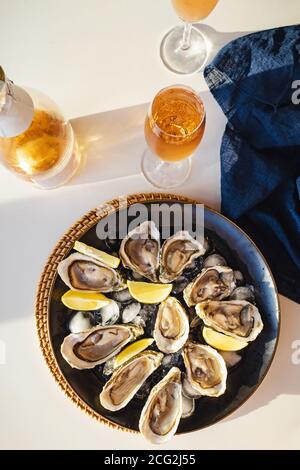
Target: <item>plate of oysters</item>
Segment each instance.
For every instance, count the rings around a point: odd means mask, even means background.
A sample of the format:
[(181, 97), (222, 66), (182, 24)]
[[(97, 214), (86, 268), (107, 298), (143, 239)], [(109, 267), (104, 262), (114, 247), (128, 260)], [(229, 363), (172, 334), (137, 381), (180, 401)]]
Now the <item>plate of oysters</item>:
[(134, 195), (104, 204), (82, 217), (60, 240), (46, 263), (38, 289), (36, 305), (36, 319), (41, 348), (50, 370), (63, 391), (83, 410), (100, 421), (113, 427), (139, 433), (151, 444), (163, 444), (177, 434), (198, 430), (218, 422), (241, 406), (253, 394), (264, 378), (273, 359), (277, 345), (280, 319), (277, 292), (271, 272), (263, 256), (248, 236), (238, 227), (222, 215), (194, 201), (181, 196), (151, 193)]

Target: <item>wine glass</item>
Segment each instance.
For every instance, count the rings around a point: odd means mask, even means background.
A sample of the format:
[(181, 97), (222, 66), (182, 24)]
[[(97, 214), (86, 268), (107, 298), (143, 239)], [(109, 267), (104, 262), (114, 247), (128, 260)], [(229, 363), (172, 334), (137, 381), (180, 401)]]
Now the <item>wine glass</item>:
[(158, 92), (150, 106), (148, 113), (145, 120), (145, 137), (148, 147), (145, 151), (142, 158), (142, 170), (146, 179), (155, 186), (161, 188), (172, 188), (180, 185), (185, 182), (189, 175), (191, 167), (191, 158), (189, 158), (198, 146), (203, 136), (205, 127), (205, 111), (203, 102), (194, 90), (188, 86), (180, 85), (176, 85), (165, 88)]
[(178, 15), (184, 22), (184, 26), (177, 26), (167, 33), (163, 39), (160, 48), (160, 56), (167, 68), (174, 72), (181, 74), (189, 74), (199, 71), (206, 63), (208, 55), (208, 44), (206, 39), (199, 29), (193, 27), (192, 24), (200, 21), (207, 17), (217, 4), (219, 0), (172, 0), (173, 7)]

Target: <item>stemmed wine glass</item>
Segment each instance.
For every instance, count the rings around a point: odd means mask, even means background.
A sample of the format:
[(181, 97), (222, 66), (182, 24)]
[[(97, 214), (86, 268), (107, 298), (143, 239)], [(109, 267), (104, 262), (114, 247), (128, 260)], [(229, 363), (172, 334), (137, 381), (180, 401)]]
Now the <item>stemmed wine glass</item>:
[(167, 68), (174, 72), (181, 74), (189, 74), (199, 71), (205, 65), (208, 55), (208, 44), (204, 35), (196, 28), (191, 25), (200, 21), (207, 17), (215, 7), (219, 0), (172, 0), (173, 7), (178, 15), (184, 22), (184, 26), (178, 26), (174, 28), (166, 34), (161, 43), (160, 52), (161, 58)]
[(188, 178), (191, 167), (191, 158), (189, 158), (198, 146), (203, 136), (205, 127), (205, 111), (203, 102), (195, 91), (190, 87), (182, 85), (176, 85), (165, 88), (158, 92), (150, 106), (145, 122), (145, 137), (148, 147), (145, 151), (142, 160), (142, 170), (146, 179), (155, 186), (161, 188), (172, 188), (181, 185)]

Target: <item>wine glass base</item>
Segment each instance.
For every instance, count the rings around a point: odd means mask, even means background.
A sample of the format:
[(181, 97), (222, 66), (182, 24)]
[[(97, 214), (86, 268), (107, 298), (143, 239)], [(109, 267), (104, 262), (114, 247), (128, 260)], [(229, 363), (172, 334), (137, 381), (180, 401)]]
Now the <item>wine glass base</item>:
[(160, 159), (148, 149), (146, 149), (142, 157), (141, 167), (144, 176), (154, 187), (169, 189), (182, 185), (188, 178), (191, 170), (191, 157), (177, 162), (168, 162)]
[(191, 32), (190, 47), (186, 49), (182, 49), (182, 43), (184, 28), (183, 26), (177, 26), (167, 33), (163, 39), (160, 48), (160, 56), (165, 66), (172, 71), (179, 74), (190, 74), (201, 70), (207, 62), (208, 54), (208, 48), (206, 40), (203, 34), (196, 28), (192, 27)]

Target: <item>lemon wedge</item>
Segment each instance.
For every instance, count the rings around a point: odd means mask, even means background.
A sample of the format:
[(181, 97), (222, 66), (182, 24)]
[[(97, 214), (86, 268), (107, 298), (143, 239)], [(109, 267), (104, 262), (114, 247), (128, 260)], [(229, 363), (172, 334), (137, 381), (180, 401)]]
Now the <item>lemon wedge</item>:
[(166, 284), (152, 283), (131, 281), (127, 281), (127, 285), (130, 293), (133, 298), (141, 303), (150, 304), (160, 303), (168, 297), (171, 292), (172, 288), (172, 284)]
[(143, 338), (143, 339), (136, 341), (129, 345), (124, 349), (117, 355), (115, 357), (114, 364), (114, 368), (118, 367), (130, 359), (134, 356), (141, 352), (151, 345), (154, 341), (154, 339), (152, 338)]
[(210, 328), (204, 326), (202, 333), (205, 340), (207, 344), (219, 350), (224, 351), (238, 351), (246, 347), (248, 344), (246, 341), (227, 336), (227, 335), (217, 332)]
[(73, 310), (84, 311), (96, 310), (101, 308), (107, 305), (111, 301), (101, 293), (88, 293), (80, 292), (69, 290), (62, 296), (61, 300), (64, 305), (69, 308)]
[(80, 253), (91, 257), (103, 263), (112, 268), (116, 268), (118, 267), (120, 263), (120, 259), (105, 252), (90, 246), (78, 241), (76, 241), (74, 245), (74, 249)]

